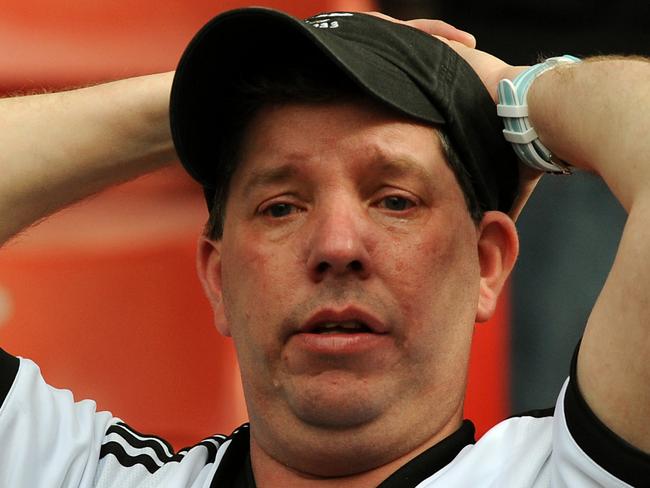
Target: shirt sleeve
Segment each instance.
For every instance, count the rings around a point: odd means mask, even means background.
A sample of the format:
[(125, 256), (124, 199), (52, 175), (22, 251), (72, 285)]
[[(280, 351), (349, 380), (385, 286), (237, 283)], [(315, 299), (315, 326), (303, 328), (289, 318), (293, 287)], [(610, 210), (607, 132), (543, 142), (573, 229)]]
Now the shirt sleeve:
[(96, 412), (96, 404), (90, 400), (75, 402), (70, 391), (57, 389), (46, 384), (37, 366), (30, 360), (13, 357), (0, 349), (0, 441), (3, 449), (0, 455), (0, 486), (23, 487), (89, 487), (93, 485), (99, 461), (102, 440), (107, 429), (115, 420), (109, 412)]
[(606, 487), (650, 487), (650, 456), (624, 441), (601, 422), (587, 404), (579, 389), (576, 378), (577, 348), (571, 366), (571, 374), (563, 388), (556, 406), (556, 421), (554, 427), (553, 443), (554, 471), (554, 486), (579, 487), (601, 486)]

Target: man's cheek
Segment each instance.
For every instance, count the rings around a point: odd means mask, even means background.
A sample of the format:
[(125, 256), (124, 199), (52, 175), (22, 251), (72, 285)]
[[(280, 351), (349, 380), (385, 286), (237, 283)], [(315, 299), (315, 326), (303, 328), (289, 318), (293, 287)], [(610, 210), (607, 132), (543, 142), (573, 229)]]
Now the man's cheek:
[[(420, 239), (407, 244), (401, 243), (393, 244), (393, 247), (383, 252), (384, 259), (379, 260), (383, 264), (378, 271), (382, 268), (391, 276), (386, 280), (398, 290), (411, 292), (415, 295), (422, 295), (426, 285), (432, 283), (438, 283), (449, 259), (447, 255), (447, 243), (442, 239), (425, 242)], [(390, 255), (390, 259), (385, 258)]]
[(241, 246), (236, 252), (230, 255), (227, 265), (224, 265), (224, 291), (228, 296), (227, 302), (231, 319), (239, 323), (239, 328), (250, 329), (258, 323), (272, 323), (274, 319), (273, 315), (275, 310), (283, 304), (290, 295), (291, 287), (286, 280), (288, 272), (286, 268), (280, 261), (278, 256), (264, 249)]

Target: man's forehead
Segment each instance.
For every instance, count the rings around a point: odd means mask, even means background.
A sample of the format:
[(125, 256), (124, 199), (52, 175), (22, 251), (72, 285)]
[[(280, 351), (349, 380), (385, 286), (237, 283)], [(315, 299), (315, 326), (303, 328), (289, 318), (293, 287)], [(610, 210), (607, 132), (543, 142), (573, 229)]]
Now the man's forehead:
[[(314, 175), (305, 164), (298, 161), (294, 161), (278, 165), (271, 165), (264, 167), (252, 167), (242, 175), (242, 186), (244, 198), (250, 196), (256, 189), (281, 184), (292, 180), (307, 179)], [(384, 177), (399, 178), (410, 177), (425, 180), (434, 180), (434, 172), (432, 168), (419, 162), (408, 156), (395, 158), (378, 154), (376, 158), (368, 160), (363, 170), (367, 173), (378, 178)]]
[(257, 186), (305, 176), (314, 165), (326, 165), (330, 162), (344, 157), (350, 168), (357, 166), (386, 176), (401, 176), (415, 173), (423, 177), (431, 177), (436, 164), (445, 164), (444, 151), (436, 128), (410, 119), (386, 109), (374, 101), (338, 103), (288, 103), (263, 108), (253, 119), (243, 139), (243, 149), (235, 177), (244, 181), (245, 192)]
[(269, 154), (275, 153), (286, 159), (301, 159), (312, 156), (317, 144), (323, 144), (326, 149), (344, 149), (348, 145), (361, 148), (365, 152), (372, 151), (373, 155), (409, 153), (415, 144), (424, 141), (435, 149), (442, 149), (437, 127), (403, 115), (367, 97), (339, 101), (315, 102), (286, 102), (279, 104), (264, 104), (254, 115), (245, 129), (242, 139), (242, 157), (253, 151)]

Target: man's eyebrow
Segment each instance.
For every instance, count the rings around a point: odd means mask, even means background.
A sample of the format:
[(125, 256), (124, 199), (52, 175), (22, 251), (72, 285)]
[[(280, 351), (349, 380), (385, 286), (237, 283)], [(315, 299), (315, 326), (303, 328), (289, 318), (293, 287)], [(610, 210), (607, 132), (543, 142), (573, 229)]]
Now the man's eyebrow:
[(432, 172), (408, 156), (398, 156), (400, 157), (388, 158), (381, 157), (377, 164), (376, 170), (383, 175), (396, 177), (413, 176), (420, 179), (425, 179), (430, 181), (435, 178)]
[(287, 163), (276, 167), (253, 170), (244, 183), (244, 196), (247, 197), (256, 189), (262, 187), (284, 182), (292, 178), (299, 172), (295, 165), (291, 163)]
[[(408, 156), (391, 157), (382, 155), (378, 159), (372, 171), (378, 174), (394, 177), (401, 177), (410, 176), (420, 179), (430, 181), (434, 179), (433, 173)], [(259, 188), (285, 182), (295, 177), (300, 173), (300, 169), (293, 163), (289, 162), (276, 167), (259, 169), (252, 171), (245, 181), (243, 187), (244, 197), (248, 197), (254, 191)]]

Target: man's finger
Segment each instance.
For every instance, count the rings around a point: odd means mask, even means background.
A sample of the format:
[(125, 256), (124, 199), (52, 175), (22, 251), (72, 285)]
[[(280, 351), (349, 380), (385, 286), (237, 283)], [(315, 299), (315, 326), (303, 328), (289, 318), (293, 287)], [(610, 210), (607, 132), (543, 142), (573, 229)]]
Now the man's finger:
[(473, 49), (476, 45), (476, 40), (473, 35), (465, 31), (459, 29), (448, 23), (441, 20), (425, 19), (416, 19), (405, 21), (394, 18), (379, 12), (365, 12), (365, 13), (393, 22), (413, 27), (433, 36), (439, 37), (458, 42)]
[(476, 40), (473, 35), (465, 31), (459, 29), (450, 24), (441, 20), (419, 19), (414, 19), (405, 22), (405, 24), (414, 27), (432, 35), (459, 42), (468, 47), (472, 48), (476, 48)]

